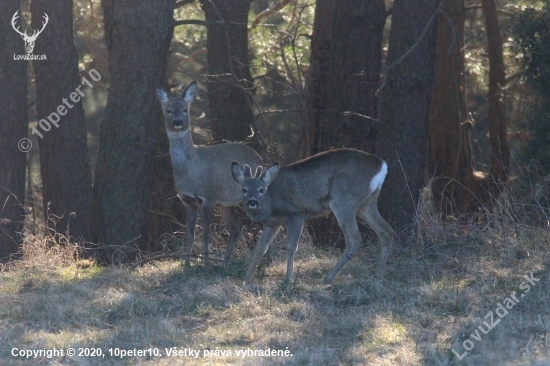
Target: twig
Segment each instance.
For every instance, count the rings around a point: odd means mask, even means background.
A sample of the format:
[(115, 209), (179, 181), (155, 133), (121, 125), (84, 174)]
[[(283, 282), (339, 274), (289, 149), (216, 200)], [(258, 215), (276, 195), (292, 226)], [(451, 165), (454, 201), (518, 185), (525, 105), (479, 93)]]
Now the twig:
[[(465, 7), (465, 10), (471, 10), (478, 9), (482, 9), (482, 5), (480, 4), (473, 4)], [(508, 15), (515, 15), (516, 13), (512, 11), (504, 9), (497, 9), (497, 11), (503, 14)]]
[(192, 3), (196, 1), (194, 0), (183, 0), (176, 2), (174, 6), (174, 10), (184, 6)]
[[(180, 258), (179, 253), (181, 252), (178, 250), (172, 252), (154, 255), (151, 256), (140, 261), (135, 263), (128, 267), (129, 270), (131, 270), (146, 263), (150, 262), (154, 260), (166, 258)], [(194, 254), (188, 256), (191, 257), (202, 259), (207, 259), (208, 261), (212, 261), (224, 263), (227, 263), (227, 261), (223, 259), (211, 258), (209, 257), (207, 258), (202, 255)], [(183, 257), (188, 257), (186, 253)]]
[(213, 23), (201, 20), (195, 19), (192, 19), (188, 20), (179, 20), (174, 22), (173, 25), (175, 27), (181, 25), (198, 25), (207, 26), (213, 24)]

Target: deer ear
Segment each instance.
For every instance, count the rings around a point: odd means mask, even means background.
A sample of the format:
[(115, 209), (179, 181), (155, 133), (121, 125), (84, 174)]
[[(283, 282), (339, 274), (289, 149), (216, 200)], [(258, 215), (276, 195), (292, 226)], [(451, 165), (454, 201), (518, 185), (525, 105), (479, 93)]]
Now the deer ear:
[(243, 169), (237, 162), (233, 162), (231, 168), (232, 175), (234, 180), (240, 184), (245, 180), (245, 173)]
[(193, 101), (196, 95), (197, 91), (197, 82), (195, 81), (193, 81), (185, 90), (182, 94), (183, 99), (184, 97), (185, 102), (190, 103)]
[(156, 94), (157, 98), (160, 102), (163, 105), (167, 104), (170, 98), (169, 94), (162, 88), (160, 87), (159, 86), (156, 90)]
[(267, 186), (271, 184), (274, 181), (278, 174), (279, 170), (279, 163), (277, 162), (266, 168), (261, 177), (261, 179), (264, 183)]

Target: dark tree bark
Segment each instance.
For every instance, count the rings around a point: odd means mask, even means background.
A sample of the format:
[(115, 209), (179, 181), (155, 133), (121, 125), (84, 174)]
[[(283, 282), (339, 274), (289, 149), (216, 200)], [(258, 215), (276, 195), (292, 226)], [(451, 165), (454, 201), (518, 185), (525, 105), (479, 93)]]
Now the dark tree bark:
[[(25, 55), (24, 43), (20, 36), (13, 30), (10, 24), (13, 15), (20, 10), (20, 0), (5, 0), (0, 2), (0, 143), (0, 260), (6, 260), (11, 255), (17, 253), (21, 242), (19, 233), (23, 230), (25, 182), (25, 153), (18, 148), (18, 142), (22, 139), (27, 137), (28, 124), (27, 115), (27, 92), (26, 73), (27, 61), (19, 60), (14, 60), (14, 55)], [(23, 145), (23, 151), (28, 146)]]
[(327, 110), (328, 100), (328, 78), (330, 67), (330, 63), (332, 52), (332, 23), (335, 1), (333, 0), (317, 0), (315, 10), (314, 20), (311, 44), (310, 67), (308, 78), (308, 97), (307, 101), (308, 117), (308, 134), (305, 138), (306, 146), (309, 146), (309, 151), (311, 155), (324, 151), (322, 147), (321, 134), (320, 128), (325, 114)]
[(396, 0), (393, 7), (392, 26), (390, 33), (387, 65), (391, 65), (413, 47), (415, 43), (420, 42), (406, 57), (388, 72), (386, 84), (381, 93), (381, 119), (377, 152), (389, 163), (388, 175), (383, 186), (379, 202), (380, 211), (397, 232), (410, 226), (416, 213), (416, 209), (424, 179), (424, 173), (427, 151), (428, 116), (432, 89), (434, 55), (436, 40), (437, 20), (432, 22), (420, 41), (421, 34), (439, 5), (440, 0)]
[[(34, 51), (37, 55), (46, 54), (47, 60), (33, 62), (36, 78), (37, 105), (36, 106), (39, 126), (50, 125), (50, 131), (39, 130), (43, 136), (40, 140), (40, 157), (44, 207), (47, 225), (51, 230), (75, 239), (81, 238), (88, 242), (92, 241), (92, 220), (91, 216), (92, 188), (90, 161), (87, 148), (87, 133), (84, 121), (84, 111), (81, 101), (73, 104), (69, 99), (81, 82), (78, 69), (78, 56), (73, 37), (73, 0), (32, 0), (31, 8), (33, 29), (38, 30), (42, 28), (45, 14), (49, 17), (49, 23), (37, 39)], [(58, 113), (60, 105), (64, 105), (65, 115)], [(56, 121), (55, 112), (60, 118), (57, 128), (52, 121)], [(62, 103), (65, 99), (71, 108)]]
[(333, 42), (327, 86), (328, 102), (325, 106), (328, 110), (323, 117), (314, 139), (316, 147), (319, 151), (340, 147), (356, 148), (368, 152), (374, 152), (377, 129), (376, 122), (378, 115), (378, 99), (375, 94), (379, 86), (382, 51), (382, 42), (383, 30), (386, 18), (385, 6), (383, 0), (336, 1), (332, 24)]
[(144, 249), (147, 237), (148, 214), (152, 184), (153, 166), (158, 144), (158, 126), (160, 107), (154, 95), (155, 88), (163, 84), (167, 61), (167, 54), (173, 31), (173, 16), (174, 0), (151, 1), (145, 0), (103, 0), (105, 34), (110, 58), (111, 82), (104, 120), (101, 127), (101, 141), (94, 187), (94, 222), (98, 241), (109, 246), (115, 245), (122, 246), (117, 249), (107, 250), (103, 254), (118, 262), (134, 259), (138, 251)]
[(462, 0), (456, 0), (447, 2), (444, 10), (451, 20), (456, 33), (456, 40), (449, 55), (449, 49), (453, 41), (453, 33), (444, 15), (440, 15), (434, 72), (434, 86), (430, 116), (430, 142), (429, 173), (434, 175), (432, 191), (437, 207), (443, 216), (450, 215), (466, 218), (492, 206), (499, 195), (506, 178), (509, 158), (509, 150), (506, 137), (506, 119), (502, 91), (505, 80), (501, 37), (496, 8), (493, 0), (483, 4), (486, 17), (490, 62), (489, 127), (491, 139), (491, 165), (489, 174), (475, 171), (472, 150), (468, 130), (470, 124), (467, 115), (465, 97), (464, 68), (464, 27), (465, 9)]
[(451, 25), (444, 14), (439, 14), (433, 84), (432, 101), (430, 110), (429, 123), (430, 150), (428, 162), (428, 173), (433, 176), (432, 191), (437, 209), (444, 215), (461, 214), (476, 199), (469, 193), (475, 180), (473, 154), (468, 130), (471, 125), (468, 120), (465, 97), (464, 62), (464, 31), (465, 9), (463, 0), (450, 0), (443, 9), (450, 19)]
[(485, 17), (490, 68), (489, 78), (488, 115), (488, 125), (490, 137), (491, 153), (491, 163), (489, 175), (490, 182), (493, 186), (491, 191), (498, 196), (502, 188), (502, 184), (506, 182), (509, 163), (510, 152), (507, 140), (507, 130), (506, 115), (503, 89), (506, 83), (505, 70), (503, 58), (503, 47), (497, 10), (495, 0), (482, 0), (482, 4), (483, 12)]
[[(207, 31), (208, 94), (209, 105), (212, 121), (213, 137), (215, 141), (244, 141), (253, 134), (254, 118), (251, 95), (255, 91), (248, 58), (248, 14), (251, 0), (200, 0), (208, 24)], [(252, 147), (259, 149), (257, 138), (253, 138), (251, 142)]]
[[(384, 0), (318, 1), (316, 5), (312, 43), (311, 63), (308, 106), (310, 135), (306, 139), (310, 144), (310, 153), (313, 154), (339, 147), (356, 148), (373, 153), (377, 129), (376, 122), (378, 115), (378, 99), (375, 94), (379, 84), (381, 66), (383, 29), (386, 18)], [(309, 233), (319, 243), (334, 243), (339, 247), (344, 245), (342, 233), (333, 216), (317, 218), (309, 222)]]

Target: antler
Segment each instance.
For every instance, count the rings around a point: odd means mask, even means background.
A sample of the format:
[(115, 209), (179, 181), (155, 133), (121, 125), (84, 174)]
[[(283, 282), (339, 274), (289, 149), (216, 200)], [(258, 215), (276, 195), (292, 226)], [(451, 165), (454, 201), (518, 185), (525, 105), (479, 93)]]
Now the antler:
[(45, 12), (44, 15), (45, 20), (43, 23), (42, 29), (39, 31), (33, 30), (33, 34), (31, 37), (27, 37), (30, 38), (28, 39), (32, 41), (36, 40), (36, 39), (45, 28), (48, 23), (49, 19), (49, 18)]
[(19, 31), (19, 26), (16, 27), (16, 20), (19, 16), (18, 14), (19, 10), (13, 15), (12, 19), (11, 24), (14, 30), (24, 38), (26, 39), (29, 38), (27, 34), (26, 35), (26, 31), (24, 32)]

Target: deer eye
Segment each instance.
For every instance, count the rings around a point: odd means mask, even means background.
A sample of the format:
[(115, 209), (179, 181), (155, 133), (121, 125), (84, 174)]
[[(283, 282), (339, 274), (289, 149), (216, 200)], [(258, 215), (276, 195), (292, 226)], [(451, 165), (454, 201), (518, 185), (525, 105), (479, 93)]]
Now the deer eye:
[(259, 191), (259, 193), (263, 194), (264, 193), (264, 189), (262, 188), (260, 188)]
[(245, 195), (248, 191), (246, 188), (243, 188), (242, 191)]
[(166, 112), (170, 114), (172, 113), (172, 110), (171, 109), (167, 109)]

